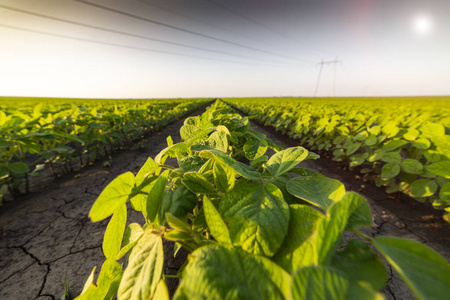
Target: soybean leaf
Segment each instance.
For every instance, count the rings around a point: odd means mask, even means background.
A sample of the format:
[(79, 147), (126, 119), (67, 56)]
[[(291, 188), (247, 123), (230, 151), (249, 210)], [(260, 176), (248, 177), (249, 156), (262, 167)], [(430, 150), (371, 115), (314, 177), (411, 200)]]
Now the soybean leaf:
[(435, 193), (437, 189), (437, 185), (435, 181), (428, 179), (420, 179), (413, 182), (412, 183), (410, 188), (411, 194), (415, 197), (427, 197), (431, 196)]
[(185, 187), (181, 187), (173, 191), (169, 191), (163, 196), (162, 203), (159, 214), (159, 224), (162, 225), (166, 224), (165, 213), (169, 212), (176, 217), (180, 218), (184, 218), (188, 213), (192, 211), (198, 202), (197, 196), (191, 192)]
[(348, 277), (343, 273), (331, 267), (319, 266), (310, 266), (308, 267), (300, 268), (294, 275), (292, 279), (292, 298), (298, 300), (308, 300), (312, 299), (331, 300), (347, 300), (347, 294), (350, 284)]
[(116, 259), (118, 260), (122, 258), (127, 252), (135, 246), (144, 233), (144, 231), (141, 226), (137, 223), (133, 223), (128, 226), (128, 227), (125, 232), (123, 244), (123, 247), (118, 254)]
[(178, 161), (179, 166), (185, 171), (187, 172), (192, 171), (198, 172), (207, 161), (206, 159), (195, 155), (193, 156), (188, 156)]
[(290, 170), (295, 167), (308, 156), (308, 151), (302, 147), (292, 147), (278, 152), (272, 156), (266, 164), (267, 168), (272, 175), (276, 177)]
[(199, 153), (200, 156), (205, 157), (212, 158), (216, 161), (226, 165), (234, 170), (243, 177), (251, 180), (255, 180), (261, 177), (260, 173), (248, 166), (242, 163), (237, 161), (226, 154), (220, 151), (214, 150), (204, 150)]
[(306, 201), (323, 209), (326, 210), (335, 202), (341, 199), (345, 193), (345, 187), (339, 180), (331, 179), (321, 175), (317, 176), (315, 175), (311, 176), (298, 177), (291, 180), (286, 184), (287, 191), (294, 196)]
[(342, 236), (344, 231), (348, 225), (349, 220), (352, 214), (360, 208), (366, 200), (361, 197), (343, 197), (341, 200), (336, 202), (329, 207), (327, 211), (327, 215), (321, 219), (312, 235), (295, 250), (298, 260), (294, 262), (300, 266), (305, 266), (313, 264), (325, 264), (329, 263), (335, 250), (340, 244), (342, 240)]
[(266, 140), (252, 140), (245, 143), (243, 149), (247, 158), (252, 161), (264, 155), (267, 150), (268, 146), (268, 144)]
[(251, 183), (237, 186), (231, 191), (225, 195), (220, 204), (220, 213), (229, 224), (230, 237), (233, 244), (252, 254), (261, 254), (269, 257), (273, 256), (280, 246), (288, 230), (289, 214), (289, 207), (283, 198), (282, 193), (274, 184), (268, 184)]
[(196, 194), (198, 193), (203, 194), (213, 193), (215, 191), (213, 185), (201, 174), (194, 172), (186, 172), (183, 177), (182, 182), (190, 191)]
[(231, 168), (226, 165), (216, 162), (214, 165), (213, 170), (214, 178), (214, 182), (217, 188), (220, 192), (225, 193), (230, 190), (234, 187), (235, 179), (235, 171)]
[(359, 281), (352, 281), (343, 273), (331, 267), (325, 266), (308, 266), (297, 271), (292, 280), (292, 298), (298, 300), (320, 299), (327, 300), (362, 300), (383, 300), (384, 298), (380, 293), (376, 293), (372, 288), (363, 282)]
[(230, 235), (227, 227), (221, 216), (209, 199), (205, 196), (203, 199), (203, 208), (205, 213), (204, 215), (208, 226), (210, 230), (212, 235), (220, 244), (227, 245), (231, 245)]
[(89, 213), (89, 216), (93, 222), (101, 221), (102, 220), (113, 214), (116, 209), (121, 205), (127, 202), (132, 191), (135, 181), (134, 175), (130, 172), (128, 172), (120, 175), (107, 185), (100, 195), (96, 200), (93, 205)]
[(189, 262), (184, 272), (182, 287), (185, 297), (180, 299), (281, 299), (286, 299), (282, 289), (273, 281), (272, 276), (278, 281), (282, 278), (288, 278), (284, 271), (275, 264), (269, 261), (262, 263), (261, 259), (257, 259), (241, 250), (236, 248), (229, 248), (217, 245), (212, 245), (199, 248), (191, 254)]
[(150, 299), (153, 295), (161, 278), (163, 267), (164, 255), (161, 237), (154, 235), (149, 232), (146, 232), (133, 249), (131, 253), (128, 265), (123, 275), (118, 291), (118, 300), (137, 299)]
[(298, 262), (302, 260), (303, 252), (301, 251), (295, 251), (314, 234), (320, 220), (324, 217), (321, 213), (310, 206), (294, 204), (295, 205), (290, 205), (290, 215), (288, 232), (279, 250), (273, 258), (273, 260), (291, 274), (299, 266)]
[(350, 216), (347, 225), (346, 230), (358, 229), (363, 226), (372, 226), (372, 215), (370, 207), (367, 201), (360, 195), (353, 192), (348, 192), (344, 195), (343, 199), (352, 198), (350, 201), (359, 203)]
[(405, 159), (400, 165), (401, 169), (405, 172), (411, 174), (418, 174), (422, 173), (423, 167), (423, 165), (418, 161), (414, 159)]
[(418, 299), (447, 299), (450, 292), (450, 268), (449, 263), (432, 249), (415, 241), (391, 237), (378, 237), (373, 240), (373, 244), (377, 249), (390, 263), (408, 285)]
[(14, 163), (8, 164), (6, 167), (12, 172), (18, 174), (24, 174), (29, 172), (30, 170), (27, 164), (26, 164), (22, 162), (16, 162)]
[(151, 222), (150, 223), (154, 224), (155, 220), (160, 208), (166, 184), (170, 172), (171, 171), (167, 170), (162, 173), (154, 183), (148, 193), (147, 201), (146, 206), (146, 215), (147, 220)]
[(445, 178), (450, 179), (450, 160), (446, 160), (442, 161), (436, 162), (427, 167), (427, 170), (432, 173)]
[(359, 240), (351, 239), (345, 249), (337, 253), (333, 258), (331, 265), (347, 275), (350, 280), (357, 281), (365, 281), (371, 286), (373, 290), (382, 290), (388, 279), (388, 275), (382, 261), (374, 251), (365, 243)]
[(139, 186), (144, 180), (147, 177), (156, 170), (159, 166), (158, 164), (154, 162), (152, 158), (149, 157), (136, 176), (136, 185)]
[(158, 300), (170, 300), (169, 292), (164, 280), (160, 280), (159, 284), (158, 284), (154, 294), (153, 299)]
[(85, 284), (83, 291), (81, 295), (74, 299), (79, 300), (101, 299), (108, 300), (112, 299), (116, 292), (123, 274), (122, 267), (120, 264), (113, 259), (107, 259), (103, 264), (97, 281), (97, 285), (94, 285), (93, 280), (95, 269), (92, 272), (88, 280)]
[(400, 173), (400, 166), (399, 164), (389, 163), (382, 167), (381, 178), (383, 180), (388, 180), (395, 177), (396, 176)]
[(180, 159), (182, 158), (184, 154), (188, 152), (188, 147), (186, 143), (182, 142), (167, 147), (164, 149), (156, 156), (154, 161), (159, 164), (164, 162), (165, 160), (168, 156), (175, 157), (175, 156), (179, 158)]
[(121, 246), (124, 233), (126, 225), (127, 217), (127, 209), (126, 204), (121, 204), (114, 213), (106, 229), (102, 246), (103, 253), (107, 259), (116, 259), (116, 257), (120, 251)]
[(267, 155), (264, 155), (250, 162), (250, 166), (253, 168), (257, 168), (261, 166), (261, 165), (266, 163), (268, 160), (269, 159)]

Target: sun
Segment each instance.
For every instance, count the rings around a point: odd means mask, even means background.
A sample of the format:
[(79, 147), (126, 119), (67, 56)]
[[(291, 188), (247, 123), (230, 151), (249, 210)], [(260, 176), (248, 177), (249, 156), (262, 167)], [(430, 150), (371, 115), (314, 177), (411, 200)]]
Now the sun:
[(418, 15), (416, 16), (415, 16), (412, 23), (414, 32), (420, 35), (427, 35), (431, 33), (433, 29), (433, 22), (432, 18), (426, 15)]

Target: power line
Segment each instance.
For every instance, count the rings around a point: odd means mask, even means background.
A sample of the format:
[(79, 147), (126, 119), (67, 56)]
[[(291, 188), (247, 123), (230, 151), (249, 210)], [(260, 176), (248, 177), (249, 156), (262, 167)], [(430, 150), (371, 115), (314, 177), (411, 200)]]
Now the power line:
[(139, 35), (125, 32), (108, 28), (97, 26), (65, 19), (24, 10), (17, 8), (4, 5), (0, 4), (0, 7), (6, 9), (22, 13), (56, 21), (63, 22), (68, 24), (75, 25), (97, 30), (103, 31), (126, 36), (167, 44), (198, 50), (208, 52), (226, 55), (241, 58), (251, 59), (259, 61), (276, 63), (281, 64), (288, 64), (284, 62), (279, 62), (265, 59), (261, 59), (254, 57), (231, 53), (223, 51), (217, 50), (180, 43)]
[(137, 1), (146, 4), (146, 5), (155, 7), (159, 9), (184, 18), (188, 19), (207, 26), (215, 28), (228, 33), (249, 39), (249, 38), (257, 42), (261, 42), (248, 36), (243, 35), (238, 33), (216, 25), (212, 23), (206, 22), (198, 18), (193, 17), (165, 7), (154, 3), (150, 3), (145, 0), (135, 0)]
[[(241, 13), (213, 0), (203, 0), (214, 5), (220, 8), (229, 12), (230, 13), (240, 17), (248, 21), (249, 22), (261, 27), (278, 35), (288, 40), (292, 43), (295, 43), (291, 37), (266, 25), (251, 18)], [(311, 47), (307, 47), (305, 48), (310, 48), (311, 51)]]
[(257, 48), (239, 43), (224, 39), (201, 33), (187, 29), (165, 23), (154, 20), (136, 15), (132, 14), (119, 10), (93, 3), (83, 0), (73, 0), (73, 1), (112, 12), (132, 18), (143, 21), (153, 24), (168, 28), (186, 33), (221, 42), (231, 45), (271, 55), (298, 61), (306, 61), (301, 59), (293, 57)]
[[(98, 44), (106, 46), (110, 46), (123, 48), (144, 51), (156, 53), (169, 55), (186, 57), (212, 61), (218, 61), (237, 64), (251, 65), (264, 66), (264, 64), (252, 63), (241, 62), (221, 59), (211, 58), (193, 55), (179, 53), (166, 51), (157, 50), (146, 48), (132, 46), (95, 40), (59, 34), (53, 33), (37, 30), (9, 25), (0, 23), (0, 27), (31, 33), (44, 35), (61, 38), (84, 42)], [(277, 67), (284, 68), (282, 66), (273, 66)]]

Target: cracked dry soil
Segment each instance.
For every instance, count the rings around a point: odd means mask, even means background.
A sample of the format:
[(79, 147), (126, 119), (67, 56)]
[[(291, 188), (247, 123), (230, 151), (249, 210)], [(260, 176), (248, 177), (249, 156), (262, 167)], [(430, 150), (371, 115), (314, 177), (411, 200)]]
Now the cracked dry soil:
[[(166, 136), (171, 135), (175, 142), (180, 141), (179, 130), (183, 119), (166, 127), (145, 140), (142, 149), (122, 151), (114, 155), (111, 167), (104, 167), (100, 162), (81, 170), (79, 178), (74, 178), (74, 173), (42, 186), (41, 191), (24, 196), (0, 207), (0, 300), (42, 299), (59, 299), (64, 292), (64, 279), (67, 275), (72, 296), (78, 295), (91, 271), (94, 266), (100, 267), (104, 260), (101, 245), (108, 220), (93, 224), (87, 216), (91, 206), (104, 187), (117, 176), (127, 171), (137, 172), (149, 156), (153, 157), (166, 146)], [(382, 235), (391, 235), (412, 239), (426, 244), (450, 261), (450, 226), (441, 220), (441, 214), (428, 206), (416, 202), (410, 198), (390, 199), (384, 191), (355, 178), (356, 173), (349, 171), (343, 171), (339, 164), (325, 158), (315, 161), (302, 162), (303, 166), (337, 179), (343, 182), (348, 190), (356, 191), (366, 197), (371, 205), (375, 224), (365, 232), (373, 236)], [(384, 292), (387, 299), (414, 299), (406, 286), (395, 272), (387, 265), (389, 276), (388, 284)], [(169, 274), (176, 274), (187, 254), (186, 252), (173, 259), (173, 246), (166, 242), (164, 246), (166, 259), (164, 273)], [(283, 147), (297, 146), (297, 142), (277, 133), (272, 129), (253, 123), (252, 128), (265, 134)], [(143, 223), (142, 215), (128, 209), (128, 223), (136, 222)], [(168, 282), (169, 290), (174, 291), (178, 283), (174, 278)], [(197, 110), (190, 115), (197, 115), (203, 111)], [(365, 188), (361, 189), (363, 183)]]

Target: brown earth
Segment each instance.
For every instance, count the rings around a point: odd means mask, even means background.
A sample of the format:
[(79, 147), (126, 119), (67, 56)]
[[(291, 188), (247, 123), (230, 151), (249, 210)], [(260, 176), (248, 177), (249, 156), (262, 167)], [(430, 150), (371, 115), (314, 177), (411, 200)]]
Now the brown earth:
[[(0, 295), (0, 300), (33, 299), (59, 299), (64, 292), (64, 279), (66, 275), (69, 280), (69, 285), (73, 295), (78, 295), (91, 271), (94, 266), (100, 267), (104, 260), (101, 247), (104, 232), (108, 221), (92, 223), (87, 216), (90, 208), (95, 200), (106, 185), (117, 176), (128, 171), (137, 172), (149, 156), (153, 157), (166, 146), (166, 136), (171, 135), (176, 143), (180, 140), (179, 129), (183, 121), (177, 121), (145, 140), (142, 148), (124, 151), (115, 154), (110, 167), (105, 166), (100, 162), (81, 170), (78, 174), (67, 175), (52, 182), (48, 185), (43, 184), (41, 192), (36, 192), (7, 203), (0, 207)], [(365, 197), (371, 205), (375, 224), (365, 232), (371, 235), (391, 235), (417, 240), (431, 247), (450, 261), (450, 225), (442, 221), (440, 213), (425, 205), (408, 198), (392, 199), (382, 190), (357, 178), (355, 172), (343, 170), (342, 165), (325, 158), (314, 161), (306, 161), (301, 165), (343, 182), (348, 190), (356, 191)], [(414, 299), (405, 285), (388, 265), (390, 277), (385, 293), (388, 299)], [(172, 244), (165, 243), (165, 255), (167, 259), (164, 273), (175, 274), (185, 258), (186, 252), (174, 259)], [(272, 129), (252, 123), (254, 129), (263, 133), (283, 147), (297, 146), (297, 142), (279, 134)], [(128, 223), (144, 221), (141, 214), (128, 209)], [(169, 287), (173, 290), (177, 284), (177, 280), (170, 280)], [(191, 115), (198, 115), (202, 110), (198, 110)]]

